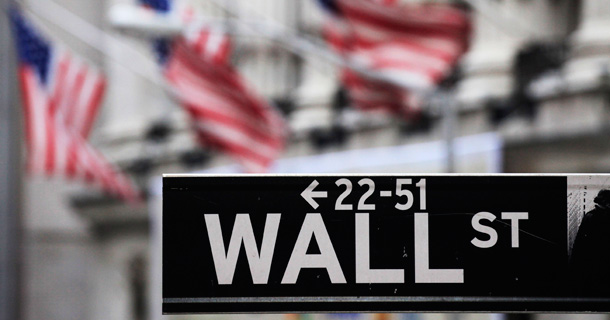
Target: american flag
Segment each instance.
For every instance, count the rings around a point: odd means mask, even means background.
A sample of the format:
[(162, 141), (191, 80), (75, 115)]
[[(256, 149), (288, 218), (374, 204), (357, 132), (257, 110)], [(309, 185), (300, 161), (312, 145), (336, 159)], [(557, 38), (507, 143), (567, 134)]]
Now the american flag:
[(139, 0), (140, 5), (141, 5), (147, 8), (160, 12), (169, 12), (171, 8), (170, 5), (173, 3), (169, 1), (171, 0)]
[(228, 37), (217, 31), (204, 28), (176, 41), (173, 46), (171, 56), (165, 67), (165, 76), (183, 105), (191, 116), (200, 142), (222, 150), (236, 158), (247, 172), (265, 172), (283, 149), (284, 125), (282, 118), (273, 108), (249, 89), (235, 70), (228, 64), (229, 44)]
[[(319, 0), (323, 7), (331, 13), (324, 30), (325, 36), (331, 47), (347, 59), (359, 65), (394, 79), (407, 79), (421, 89), (432, 88), (447, 76), (467, 49), (471, 28), (469, 15), (462, 10), (451, 5), (435, 4), (408, 4), (393, 0)], [(343, 81), (347, 88), (352, 101), (357, 107), (367, 110), (383, 110), (409, 117), (414, 111), (411, 102), (415, 97), (409, 92), (401, 88), (382, 81), (372, 79), (352, 70), (346, 69), (343, 73)]]
[[(231, 44), (228, 35), (221, 30), (192, 23), (180, 38), (172, 40), (156, 39), (154, 44), (159, 60), (163, 65), (164, 74), (173, 91), (191, 117), (199, 142), (204, 145), (218, 149), (236, 158), (247, 172), (257, 173), (266, 171), (283, 150), (285, 125), (279, 113), (248, 87), (239, 74), (229, 63)], [(142, 0), (141, 4), (161, 11), (170, 7), (165, 0)]]
[(11, 8), (9, 12), (12, 23), (19, 60), (19, 75), (23, 98), (26, 132), (26, 141), (28, 149), (28, 172), (35, 174), (45, 174), (49, 176), (62, 175), (70, 179), (81, 179), (91, 184), (98, 185), (108, 193), (130, 200), (135, 200), (137, 195), (129, 180), (123, 176), (98, 152), (91, 147), (86, 140), (98, 110), (105, 87), (105, 81), (102, 75), (62, 48), (54, 46), (38, 32), (32, 24), (26, 20), (17, 8)]

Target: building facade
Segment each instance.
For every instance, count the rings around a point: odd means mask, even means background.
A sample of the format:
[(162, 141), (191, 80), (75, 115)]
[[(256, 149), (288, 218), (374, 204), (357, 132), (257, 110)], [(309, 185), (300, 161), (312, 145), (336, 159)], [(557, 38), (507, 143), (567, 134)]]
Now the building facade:
[[(321, 58), (299, 56), (277, 43), (263, 37), (235, 36), (235, 51), (231, 59), (254, 89), (284, 108), (292, 131), (278, 170), (333, 172), (337, 162), (344, 161), (343, 171), (358, 172), (504, 172), (522, 173), (609, 172), (610, 146), (606, 142), (608, 135), (610, 91), (610, 8), (606, 0), (481, 0), (473, 13), (475, 30), (470, 51), (462, 62), (462, 77), (450, 94), (455, 102), (437, 101), (431, 107), (430, 124), (414, 129), (386, 115), (365, 114), (354, 110), (332, 107), (338, 87), (338, 67)], [(188, 158), (198, 149), (183, 111), (166, 89), (146, 37), (135, 31), (116, 28), (106, 16), (117, 5), (133, 3), (129, 0), (23, 0), (22, 4), (44, 31), (106, 71), (109, 86), (91, 142), (126, 171), (149, 193), (148, 202), (134, 207), (112, 199), (78, 184), (32, 176), (24, 182), (23, 309), (24, 319), (160, 319), (159, 247), (158, 242), (160, 207), (158, 176), (163, 173), (237, 170), (228, 156), (211, 152)], [(314, 1), (256, 0), (190, 0), (190, 4), (213, 19), (232, 17), (244, 20), (262, 20), (319, 39), (323, 14)], [(398, 319), (502, 319), (503, 315), (391, 315)], [(523, 76), (519, 62), (557, 60), (556, 64)], [(390, 151), (400, 159), (391, 162), (374, 162), (371, 151)], [(243, 315), (239, 318), (296, 318), (288, 315)], [(150, 139), (157, 128), (169, 128), (169, 134), (157, 139)], [(304, 315), (300, 318), (327, 319), (346, 317), (338, 315)], [(453, 108), (453, 121), (447, 121), (446, 106)], [(341, 134), (328, 129), (339, 126)], [(354, 317), (374, 318), (378, 315), (363, 315)], [(604, 314), (586, 318), (605, 319)], [(451, 148), (451, 164), (446, 160)]]

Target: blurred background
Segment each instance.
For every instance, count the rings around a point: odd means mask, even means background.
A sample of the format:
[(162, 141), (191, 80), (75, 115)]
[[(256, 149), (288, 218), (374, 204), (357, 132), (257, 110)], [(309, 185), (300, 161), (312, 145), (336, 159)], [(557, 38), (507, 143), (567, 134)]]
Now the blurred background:
[[(326, 320), (500, 319), (607, 319), (608, 315), (392, 314), (161, 316), (160, 263), (161, 173), (230, 173), (253, 172), (286, 173), (604, 173), (610, 171), (610, 6), (607, 0), (565, 0), (371, 1), (391, 23), (393, 7), (425, 6), (419, 27), (383, 26), (389, 34), (372, 36), (375, 41), (362, 41), (357, 17), (344, 1), (284, 0), (185, 0), (180, 2), (123, 0), (0, 0), (4, 7), (0, 19), (0, 287), (0, 319), (231, 319)], [(99, 162), (110, 167), (102, 178), (83, 164), (82, 175), (32, 168), (35, 141), (32, 94), (26, 83), (28, 66), (36, 71), (40, 82), (57, 70), (40, 64), (50, 64), (48, 51), (63, 47), (104, 75), (105, 90), (90, 132), (77, 136)], [(187, 101), (193, 97), (168, 75), (166, 61), (171, 61), (171, 42), (194, 22), (205, 30), (222, 30), (231, 42), (231, 52), (222, 62), (201, 58), (201, 65), (211, 64), (222, 74), (244, 82), (249, 89), (229, 86), (229, 100), (248, 100), (260, 118), (254, 126), (276, 126), (263, 132), (262, 141), (247, 140), (260, 134), (238, 129), (238, 147), (231, 138), (208, 135), (202, 125), (209, 115)], [(392, 43), (393, 39), (417, 39), (416, 44), (428, 44), (426, 37), (450, 41), (459, 48), (444, 54), (433, 77), (417, 68), (442, 45), (425, 47), (418, 60), (400, 61), (414, 52), (398, 52), (395, 68), (384, 66), (370, 51)], [(21, 21), (46, 40), (34, 53), (24, 54), (35, 40), (14, 22)], [(332, 25), (352, 26), (341, 47), (332, 40)], [(400, 99), (376, 104), (363, 98), (362, 92)], [(464, 10), (459, 17), (433, 12), (434, 5)], [(346, 70), (356, 72), (362, 81), (349, 81)], [(40, 47), (51, 47), (41, 59)], [(124, 177), (129, 186), (117, 187)], [(265, 154), (252, 157), (257, 150)]]

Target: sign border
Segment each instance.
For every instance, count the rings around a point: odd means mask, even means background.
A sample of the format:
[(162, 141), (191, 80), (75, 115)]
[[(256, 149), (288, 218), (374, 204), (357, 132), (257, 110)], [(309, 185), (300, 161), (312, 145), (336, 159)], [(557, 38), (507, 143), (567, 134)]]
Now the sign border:
[[(174, 314), (233, 314), (256, 313), (266, 314), (279, 313), (370, 313), (387, 312), (392, 313), (415, 312), (463, 312), (484, 313), (488, 312), (499, 313), (507, 312), (514, 313), (610, 313), (610, 297), (500, 297), (478, 296), (314, 296), (284, 296), (275, 297), (166, 298), (162, 298), (162, 311), (163, 315)], [(320, 177), (403, 177), (416, 176), (445, 177), (552, 177), (593, 176), (610, 178), (610, 174), (581, 173), (439, 173), (313, 173), (309, 174), (293, 173), (248, 174), (244, 173), (170, 173), (162, 174), (162, 182), (167, 178), (212, 178), (223, 177), (229, 178)], [(161, 241), (163, 241), (163, 228), (161, 228)], [(477, 305), (476, 309), (472, 308), (473, 302)], [(272, 311), (267, 307), (273, 303)]]

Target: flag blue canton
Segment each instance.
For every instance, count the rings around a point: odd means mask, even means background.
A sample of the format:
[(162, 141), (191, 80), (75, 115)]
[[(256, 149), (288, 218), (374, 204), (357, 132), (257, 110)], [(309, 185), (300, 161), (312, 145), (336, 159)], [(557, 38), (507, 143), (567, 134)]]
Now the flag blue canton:
[(340, 15), (341, 13), (339, 7), (336, 2), (335, 0), (317, 0), (318, 4), (322, 7), (327, 11), (331, 13), (336, 15)]
[(163, 12), (168, 12), (170, 9), (170, 0), (139, 0), (139, 3), (144, 6), (149, 7), (152, 9)]
[(46, 83), (48, 76), (51, 53), (51, 47), (48, 41), (38, 34), (35, 28), (28, 23), (17, 8), (11, 8), (9, 12), (10, 17), (16, 42), (17, 50), (20, 61), (34, 68), (42, 82)]
[(162, 65), (164, 65), (167, 61), (170, 55), (171, 47), (171, 40), (167, 38), (158, 38), (153, 40), (153, 49), (156, 55), (158, 63)]
[[(171, 44), (171, 40), (167, 38), (154, 38), (153, 41), (153, 49), (159, 64), (164, 65), (168, 59), (170, 54)], [(138, 0), (140, 5), (161, 12), (165, 13), (170, 11), (170, 0)]]

